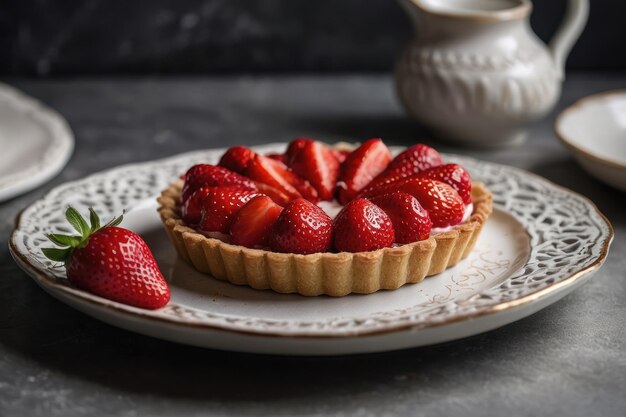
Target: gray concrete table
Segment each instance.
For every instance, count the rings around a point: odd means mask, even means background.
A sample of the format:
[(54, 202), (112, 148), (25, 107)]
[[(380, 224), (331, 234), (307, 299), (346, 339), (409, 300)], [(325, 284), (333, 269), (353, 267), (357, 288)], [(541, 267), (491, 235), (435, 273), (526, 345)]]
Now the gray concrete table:
[[(30, 193), (0, 205), (1, 232), (0, 293), (0, 416), (37, 416), (288, 415), (377, 416), (388, 415), (483, 416), (523, 415), (534, 416), (622, 416), (626, 414), (626, 196), (597, 182), (582, 171), (551, 133), (554, 114), (533, 130), (527, 145), (515, 149), (470, 151), (443, 144), (440, 149), (525, 168), (593, 199), (615, 226), (616, 237), (606, 264), (589, 283), (545, 310), (504, 328), (457, 342), (399, 352), (351, 357), (323, 358), (266, 357), (198, 349), (152, 339), (111, 327), (81, 314), (46, 295), (12, 261), (7, 250), (7, 239), (17, 213), (57, 184), (124, 163), (154, 159), (193, 149), (289, 140), (300, 134), (331, 141), (381, 136), (390, 144), (407, 145), (424, 136), (424, 132), (404, 116), (396, 101), (391, 80), (385, 77), (348, 76), (327, 78), (230, 78), (33, 81), (6, 80), (59, 110), (69, 121), (77, 137), (76, 151), (68, 166), (55, 180)], [(560, 108), (585, 94), (626, 86), (626, 74), (573, 74), (567, 79)]]

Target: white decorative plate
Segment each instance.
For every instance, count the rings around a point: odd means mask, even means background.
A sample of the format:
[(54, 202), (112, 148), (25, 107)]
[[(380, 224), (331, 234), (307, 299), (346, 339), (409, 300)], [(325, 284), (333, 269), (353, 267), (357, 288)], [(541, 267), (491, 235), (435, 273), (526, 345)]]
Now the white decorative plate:
[(68, 162), (74, 147), (74, 137), (65, 119), (59, 114), (38, 101), (23, 94), (10, 86), (0, 84), (0, 150), (0, 201), (4, 201), (17, 195), (29, 191), (55, 176)]
[[(529, 315), (559, 299), (590, 277), (603, 263), (613, 236), (612, 226), (589, 200), (532, 174), (510, 167), (453, 156), (445, 156), (464, 165), (476, 180), (484, 181), (494, 195), (495, 210), (486, 225), (473, 253), (457, 266), (417, 284), (369, 295), (355, 295), (339, 298), (286, 295), (236, 286), (201, 275), (178, 259), (166, 236), (156, 212), (155, 196), (192, 164), (202, 161), (216, 163), (223, 149), (181, 154), (165, 160), (124, 166), (58, 187), (22, 212), (10, 242), (10, 250), (18, 264), (48, 293), (83, 312), (108, 323), (140, 333), (182, 343), (228, 350), (264, 353), (321, 355), (359, 353), (393, 350), (453, 340), (493, 329)], [(42, 256), (41, 247), (49, 245), (44, 234), (54, 230), (69, 231), (62, 215), (68, 203), (85, 212), (90, 205), (107, 218), (129, 208), (124, 225), (138, 232), (147, 240), (171, 286), (172, 298), (169, 305), (159, 311), (146, 311), (99, 298), (71, 287), (66, 280), (63, 268), (55, 268)], [(271, 144), (256, 149), (261, 152), (280, 152), (286, 144)]]

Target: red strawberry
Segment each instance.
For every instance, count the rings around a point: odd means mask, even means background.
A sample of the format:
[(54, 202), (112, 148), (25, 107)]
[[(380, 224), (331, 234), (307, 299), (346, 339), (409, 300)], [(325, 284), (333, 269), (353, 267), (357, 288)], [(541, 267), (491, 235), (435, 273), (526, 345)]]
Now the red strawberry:
[(360, 198), (351, 201), (341, 210), (335, 219), (333, 224), (334, 234), (334, 245), (337, 250), (348, 252), (358, 252), (371, 251), (386, 247), (390, 247), (393, 243), (395, 238), (393, 226), (389, 217), (383, 210), (371, 202), (365, 199)]
[(331, 150), (322, 143), (314, 141), (307, 141), (299, 151), (294, 156), (291, 163), (291, 167), (295, 173), (310, 181), (317, 191), (321, 200), (332, 200), (336, 182), (339, 174), (339, 163)]
[(200, 222), (202, 215), (202, 204), (204, 200), (209, 194), (214, 187), (201, 187), (194, 191), (183, 203), (181, 209), (183, 221), (188, 225), (195, 225)]
[(397, 155), (389, 165), (388, 168), (389, 171), (400, 171), (408, 173), (410, 175), (420, 172), (432, 167), (440, 165), (443, 163), (441, 156), (435, 149), (424, 144), (416, 144)]
[(203, 201), (202, 210), (202, 217), (198, 227), (201, 231), (210, 232), (219, 232), (226, 233), (228, 232), (234, 216), (241, 207), (251, 199), (259, 194), (255, 191), (243, 190), (237, 188), (227, 187), (215, 187)]
[(279, 161), (283, 163), (286, 163), (286, 155), (284, 154), (272, 153), (274, 154), (267, 154), (266, 156), (271, 159), (273, 159)]
[(117, 226), (122, 220), (122, 215), (101, 227), (97, 214), (90, 208), (90, 226), (75, 209), (69, 207), (65, 214), (68, 221), (81, 234), (77, 236), (54, 234), (47, 235), (49, 239), (61, 248), (43, 248), (42, 250), (49, 259), (64, 263), (69, 281), (78, 288), (108, 299), (141, 308), (156, 309), (166, 305), (170, 298), (170, 290), (149, 248), (140, 236), (129, 230)]
[(350, 153), (350, 151), (346, 150), (340, 150), (332, 149), (332, 151), (335, 157), (338, 161), (339, 163), (343, 163), (347, 157)]
[(395, 242), (403, 244), (423, 240), (428, 238), (432, 227), (432, 222), (427, 212), (420, 204), (416, 198), (408, 194), (399, 192), (400, 193), (389, 194), (373, 198), (370, 201), (385, 211), (392, 223), (395, 234)]
[(206, 164), (198, 164), (191, 167), (185, 175), (185, 184), (183, 190), (183, 202), (197, 189), (204, 186), (233, 186), (247, 190), (256, 190), (256, 186), (253, 181), (241, 175), (222, 167)]
[(253, 198), (242, 207), (234, 217), (230, 230), (231, 237), (234, 244), (240, 245), (252, 248), (258, 245), (266, 245), (272, 228), (283, 209), (267, 196), (260, 195)]
[(418, 174), (420, 176), (430, 178), (446, 183), (455, 189), (459, 194), (465, 204), (469, 204), (472, 202), (471, 193), (471, 179), (469, 173), (462, 167), (456, 164), (447, 164), (428, 169)]
[(313, 142), (313, 140), (308, 138), (297, 138), (290, 142), (287, 149), (285, 153), (285, 157), (286, 157), (284, 162), (290, 167), (292, 162), (296, 156), (299, 151), (304, 147), (306, 143)]
[(339, 191), (338, 199), (341, 204), (345, 204), (354, 198), (371, 180), (384, 171), (391, 160), (391, 155), (388, 149), (380, 139), (370, 139), (348, 155), (342, 166), (342, 172), (337, 186)]
[(304, 199), (300, 198), (293, 201), (285, 207), (274, 226), (272, 235), (269, 242), (272, 250), (278, 252), (303, 254), (307, 254), (321, 252), (326, 252), (330, 249), (332, 241), (332, 219), (320, 208), (314, 204)]
[(435, 149), (423, 144), (416, 144), (396, 156), (388, 166), (386, 170), (372, 181), (368, 187), (371, 188), (383, 183), (388, 183), (411, 176), (432, 167), (438, 166), (443, 163), (441, 156)]
[(255, 182), (259, 193), (264, 194), (268, 196), (275, 202), (281, 206), (284, 206), (292, 200), (289, 196), (278, 189), (271, 186), (267, 184), (260, 182)]
[(461, 222), (463, 218), (465, 207), (463, 201), (457, 192), (450, 186), (440, 181), (414, 176), (391, 183), (382, 185), (363, 194), (362, 197), (368, 198), (398, 192), (403, 192), (411, 195), (417, 198), (420, 203), (428, 212), (434, 227), (444, 227), (457, 224)]
[(292, 199), (304, 197), (312, 201), (317, 201), (318, 197), (317, 192), (310, 183), (288, 169), (284, 164), (280, 162), (261, 155), (257, 155), (248, 167), (246, 173), (248, 177), (256, 181), (264, 183), (273, 187), (286, 194)]
[(255, 152), (248, 148), (243, 146), (233, 146), (226, 151), (222, 156), (218, 164), (220, 166), (230, 170), (236, 173), (243, 174), (250, 162), (255, 157)]

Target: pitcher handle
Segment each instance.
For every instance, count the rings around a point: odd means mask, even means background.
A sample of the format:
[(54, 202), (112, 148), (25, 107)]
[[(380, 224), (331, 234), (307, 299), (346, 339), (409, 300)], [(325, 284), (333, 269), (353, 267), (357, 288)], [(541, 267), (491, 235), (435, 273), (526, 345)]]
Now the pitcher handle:
[(574, 44), (582, 32), (587, 22), (589, 11), (589, 0), (568, 0), (567, 8), (562, 22), (549, 44), (549, 46), (554, 62), (556, 70), (560, 78), (564, 78), (566, 60)]

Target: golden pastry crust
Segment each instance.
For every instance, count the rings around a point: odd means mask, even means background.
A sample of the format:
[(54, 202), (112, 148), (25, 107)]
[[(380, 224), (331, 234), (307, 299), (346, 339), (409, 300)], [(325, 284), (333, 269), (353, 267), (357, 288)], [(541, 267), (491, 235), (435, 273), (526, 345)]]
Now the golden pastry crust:
[(428, 239), (400, 246), (359, 253), (319, 253), (306, 255), (274, 252), (260, 249), (253, 249), (227, 243), (218, 239), (210, 238), (185, 225), (181, 218), (179, 204), (182, 191), (183, 181), (179, 180), (163, 191), (158, 199), (160, 215), (170, 239), (181, 257), (199, 271), (238, 285), (247, 285), (256, 289), (271, 289), (280, 293), (296, 293), (306, 296), (328, 295), (333, 296), (344, 296), (351, 293), (368, 294), (384, 289), (389, 290), (396, 289), (407, 283), (419, 283), (427, 276), (435, 275), (456, 264), (470, 253), (484, 224), (492, 211), (492, 195), (482, 183), (472, 183), (473, 212), (468, 220), (448, 231), (434, 235)]

